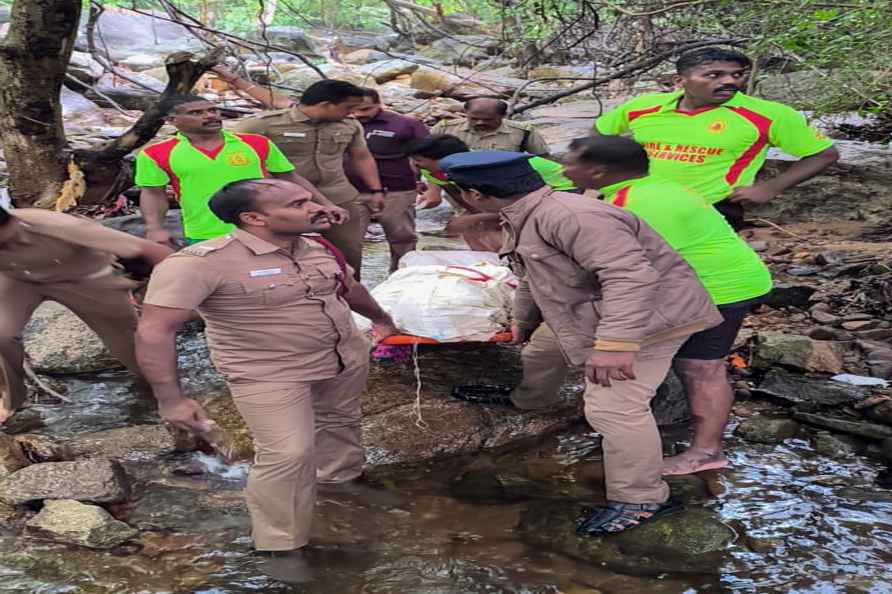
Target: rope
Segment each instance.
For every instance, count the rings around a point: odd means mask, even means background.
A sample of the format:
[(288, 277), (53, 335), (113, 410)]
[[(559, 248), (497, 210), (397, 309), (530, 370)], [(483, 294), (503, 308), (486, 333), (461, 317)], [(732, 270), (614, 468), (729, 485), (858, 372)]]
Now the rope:
[(418, 360), (418, 343), (414, 343), (412, 346), (412, 357), (414, 369), (414, 373), (416, 382), (416, 395), (413, 410), (415, 414), (415, 425), (422, 430), (428, 430), (428, 426), (422, 417), (421, 404), (421, 396), (422, 384), (420, 368)]

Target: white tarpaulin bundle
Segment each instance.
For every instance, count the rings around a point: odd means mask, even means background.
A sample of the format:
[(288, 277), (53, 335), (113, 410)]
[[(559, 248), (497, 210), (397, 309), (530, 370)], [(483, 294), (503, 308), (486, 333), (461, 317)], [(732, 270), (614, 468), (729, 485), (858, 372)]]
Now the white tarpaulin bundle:
[[(393, 318), (397, 326), (405, 333), (434, 339), (441, 342), (486, 341), (509, 326), (511, 308), (517, 279), (508, 268), (487, 262), (467, 264), (467, 259), (459, 266), (437, 264), (423, 265), (424, 258), (412, 257), (413, 264), (396, 271), (385, 281), (371, 290), (371, 294)], [(370, 322), (354, 313), (360, 329), (370, 328)]]

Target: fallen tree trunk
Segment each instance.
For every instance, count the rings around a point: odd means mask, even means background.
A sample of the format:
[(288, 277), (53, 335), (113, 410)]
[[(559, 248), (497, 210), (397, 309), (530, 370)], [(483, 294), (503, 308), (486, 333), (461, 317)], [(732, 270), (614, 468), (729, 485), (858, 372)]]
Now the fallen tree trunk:
[(16, 0), (12, 6), (9, 32), (0, 46), (0, 134), (9, 172), (9, 190), (15, 205), (51, 207), (61, 193), (63, 184), (68, 178), (66, 144), (59, 96), (76, 37), (82, 4), (81, 0)]

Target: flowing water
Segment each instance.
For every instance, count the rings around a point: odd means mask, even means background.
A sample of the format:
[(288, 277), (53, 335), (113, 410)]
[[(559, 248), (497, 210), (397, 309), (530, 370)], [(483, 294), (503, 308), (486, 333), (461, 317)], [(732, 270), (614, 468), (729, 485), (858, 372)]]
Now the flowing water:
[[(0, 593), (230, 594), (304, 592), (318, 594), (477, 594), (689, 593), (700, 592), (892, 593), (892, 493), (873, 486), (877, 465), (860, 457), (838, 462), (815, 454), (806, 440), (789, 440), (781, 446), (756, 445), (728, 438), (733, 469), (673, 483), (739, 534), (724, 561), (695, 575), (667, 571), (656, 575), (645, 566), (620, 573), (599, 565), (582, 562), (532, 542), (518, 527), (524, 512), (534, 508), (536, 501), (517, 494), (498, 500), (459, 481), (470, 466), (497, 469), (519, 476), (538, 493), (561, 492), (554, 505), (584, 506), (585, 478), (601, 457), (597, 437), (581, 426), (521, 450), (380, 473), (376, 479), (389, 496), (384, 502), (320, 495), (311, 559), (318, 570), (318, 581), (303, 587), (287, 587), (266, 578), (259, 569), (248, 536), (249, 521), (240, 496), (247, 470), (244, 465), (228, 466), (213, 456), (191, 452), (162, 462), (128, 464), (140, 505), (117, 507), (113, 511), (144, 530), (138, 542), (106, 552), (21, 540), (0, 531)], [(72, 404), (37, 404), (46, 425), (38, 432), (62, 436), (158, 420), (127, 375), (112, 373), (67, 382)], [(386, 272), (386, 243), (371, 243), (367, 283), (378, 282)], [(425, 237), (425, 245), (454, 246), (449, 239)], [(420, 227), (436, 222), (437, 213)]]

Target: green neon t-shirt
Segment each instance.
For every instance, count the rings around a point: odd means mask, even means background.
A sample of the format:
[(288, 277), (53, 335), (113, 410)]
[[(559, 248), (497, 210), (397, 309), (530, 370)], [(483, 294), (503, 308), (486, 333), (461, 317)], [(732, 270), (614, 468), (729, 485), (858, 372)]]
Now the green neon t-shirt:
[[(529, 159), (530, 166), (540, 175), (546, 184), (556, 191), (566, 191), (576, 189), (574, 183), (563, 175), (563, 166), (559, 163), (542, 157), (534, 156)], [(445, 186), (452, 182), (436, 177), (427, 170), (421, 169), (421, 175), (426, 181), (438, 186)]]
[(767, 294), (772, 288), (771, 272), (751, 247), (737, 235), (721, 214), (703, 198), (671, 180), (651, 175), (646, 177), (626, 181), (600, 189), (606, 201), (626, 209), (642, 219), (663, 237), (665, 241), (685, 259), (698, 276), (717, 306), (749, 300)]
[(238, 134), (223, 130), (224, 141), (219, 150), (209, 154), (194, 147), (184, 135), (178, 133), (175, 137), (147, 147), (137, 155), (135, 182), (139, 187), (163, 187), (171, 184), (182, 211), (184, 233), (187, 238), (194, 240), (205, 240), (225, 235), (233, 230), (234, 226), (218, 219), (209, 209), (208, 202), (217, 191), (230, 182), (267, 177), (271, 173), (285, 173), (295, 169), (276, 145), (263, 136), (255, 134)]
[(683, 91), (639, 96), (597, 118), (594, 128), (603, 135), (618, 135), (630, 132), (635, 140), (645, 147), (650, 158), (650, 173), (679, 182), (714, 203), (727, 197), (736, 187), (752, 185), (757, 173), (764, 163), (769, 147), (776, 147), (796, 157), (808, 157), (833, 146), (833, 142), (810, 125), (802, 114), (788, 106), (738, 93), (721, 105), (688, 112), (676, 110)]

